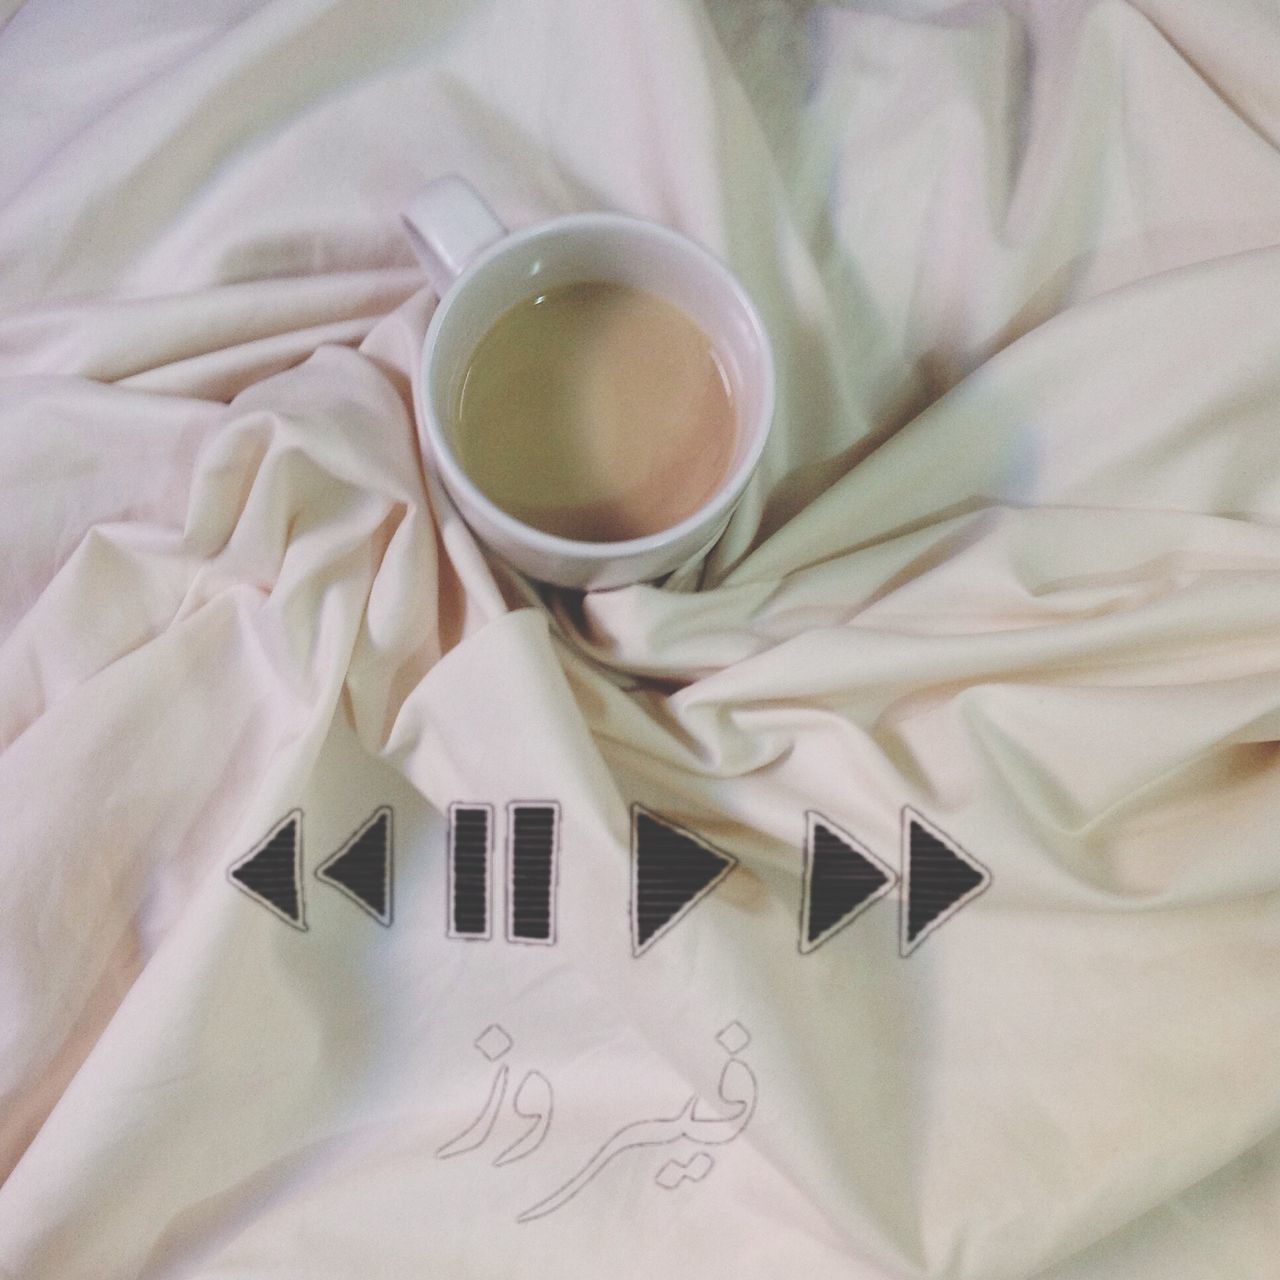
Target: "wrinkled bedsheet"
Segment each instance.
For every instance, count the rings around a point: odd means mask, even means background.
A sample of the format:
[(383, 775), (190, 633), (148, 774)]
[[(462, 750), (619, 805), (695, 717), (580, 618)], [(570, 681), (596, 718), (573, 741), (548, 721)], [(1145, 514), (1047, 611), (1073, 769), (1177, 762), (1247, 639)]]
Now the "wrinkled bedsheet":
[[(198, 5), (28, 0), (0, 28), (0, 1269), (6, 1280), (455, 1280), (593, 1276), (856, 1280), (1265, 1280), (1280, 1263), (1280, 14), (1264, 0), (872, 0), (840, 6), (789, 0), (208, 0)], [(398, 217), (422, 183), (463, 174), (512, 228), (573, 210), (613, 209), (663, 221), (718, 252), (758, 301), (779, 365), (778, 417), (760, 472), (717, 546), (666, 582), (583, 596), (537, 588), (485, 554), (422, 471), (413, 372), (434, 304)]]

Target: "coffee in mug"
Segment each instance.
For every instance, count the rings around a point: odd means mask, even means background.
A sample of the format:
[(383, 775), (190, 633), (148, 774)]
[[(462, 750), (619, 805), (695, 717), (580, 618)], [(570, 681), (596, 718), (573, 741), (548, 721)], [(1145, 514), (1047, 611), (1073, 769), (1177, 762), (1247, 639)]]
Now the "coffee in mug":
[(656, 580), (706, 553), (724, 529), (764, 451), (774, 410), (774, 370), (769, 340), (751, 299), (730, 271), (699, 244), (660, 224), (615, 213), (573, 213), (509, 232), (465, 180), (453, 174), (435, 179), (415, 195), (402, 214), (406, 233), (440, 299), (427, 328), (413, 388), (429, 495), (449, 539), (449, 507), (464, 519), (477, 539), (529, 577), (565, 588), (594, 591)]
[(462, 379), (448, 436), (463, 469), (490, 500), (525, 524), (562, 537), (593, 542), (616, 542), (662, 532), (696, 512), (723, 482), (736, 449), (735, 413), (729, 382), (712, 341), (681, 308), (649, 291), (612, 281), (582, 281), (550, 288), (524, 299), (501, 315), (474, 349)]

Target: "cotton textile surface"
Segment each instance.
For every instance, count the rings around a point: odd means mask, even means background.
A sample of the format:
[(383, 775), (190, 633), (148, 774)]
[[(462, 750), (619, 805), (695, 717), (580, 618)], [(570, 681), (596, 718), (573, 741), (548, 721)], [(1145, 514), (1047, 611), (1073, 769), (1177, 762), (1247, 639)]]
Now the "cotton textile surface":
[[(206, 0), (198, 5), (35, 0), (0, 10), (0, 815), (0, 1274), (9, 1280), (811, 1276), (844, 1280), (1262, 1280), (1280, 1271), (1280, 11), (1262, 0), (795, 3), (661, 0)], [(714, 550), (664, 583), (581, 597), (534, 588), (485, 555), (422, 471), (413, 375), (434, 303), (397, 218), (421, 184), (462, 173), (513, 229), (568, 211), (607, 209), (658, 219), (728, 261), (761, 308), (779, 367), (778, 417), (759, 475)], [(991, 883), (902, 956), (902, 883), (818, 946), (802, 948), (806, 826), (818, 815), (899, 876), (912, 813), (988, 872)], [(632, 822), (643, 811), (688, 830), (738, 864), (638, 956), (634, 944)], [(559, 806), (553, 943), (507, 938), (508, 805)], [(493, 806), (489, 939), (450, 937), (449, 811), (458, 803)], [(229, 873), (289, 814), (302, 835), (298, 929), (242, 890)], [(315, 873), (380, 809), (388, 813), (389, 924)], [(585, 1170), (574, 1195), (541, 1216), (526, 1215)]]

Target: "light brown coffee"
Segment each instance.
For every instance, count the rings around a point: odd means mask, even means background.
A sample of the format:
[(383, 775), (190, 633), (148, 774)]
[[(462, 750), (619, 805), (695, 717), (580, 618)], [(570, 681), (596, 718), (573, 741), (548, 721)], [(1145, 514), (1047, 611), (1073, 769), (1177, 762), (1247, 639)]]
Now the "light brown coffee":
[(660, 532), (692, 514), (713, 494), (727, 473), (735, 445), (735, 414), (727, 379), (708, 336), (677, 307), (651, 293), (615, 283), (587, 282), (553, 288), (522, 301), (502, 315), (477, 346), (464, 375), (450, 436), (461, 466), (491, 501), (523, 522), (550, 533), (581, 540), (616, 541)]

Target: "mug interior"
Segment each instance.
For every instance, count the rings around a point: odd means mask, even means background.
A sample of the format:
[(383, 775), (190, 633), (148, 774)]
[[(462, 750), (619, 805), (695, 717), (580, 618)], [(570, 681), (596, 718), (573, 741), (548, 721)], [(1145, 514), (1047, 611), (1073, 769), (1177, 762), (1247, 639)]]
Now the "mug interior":
[[(429, 329), (424, 372), (429, 425), (442, 470), (474, 500), (541, 540), (578, 548), (628, 546), (665, 541), (706, 520), (711, 508), (734, 501), (758, 460), (772, 411), (772, 368), (767, 341), (752, 304), (730, 272), (708, 252), (662, 225), (613, 214), (583, 214), (563, 218), (502, 239), (466, 270), (440, 304)], [(658, 295), (682, 309), (711, 340), (730, 386), (736, 422), (734, 450), (730, 464), (712, 497), (684, 521), (645, 537), (610, 543), (579, 542), (534, 530), (492, 503), (466, 475), (453, 452), (448, 431), (474, 349), (502, 314), (527, 298), (553, 288), (584, 282), (607, 282), (635, 287)]]

